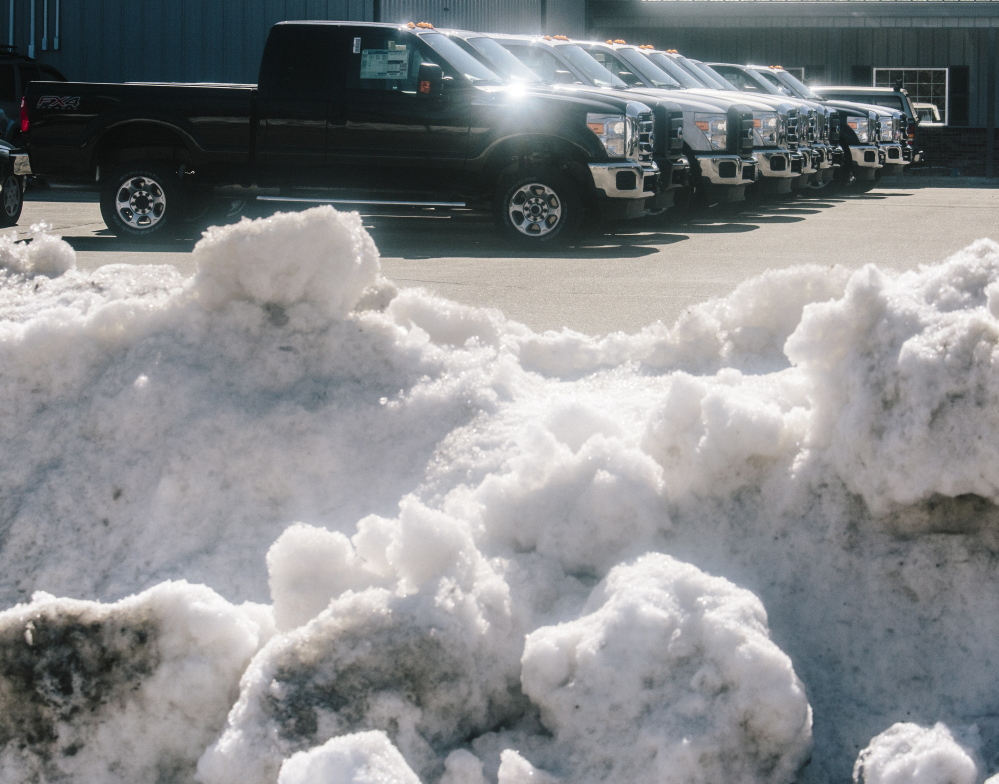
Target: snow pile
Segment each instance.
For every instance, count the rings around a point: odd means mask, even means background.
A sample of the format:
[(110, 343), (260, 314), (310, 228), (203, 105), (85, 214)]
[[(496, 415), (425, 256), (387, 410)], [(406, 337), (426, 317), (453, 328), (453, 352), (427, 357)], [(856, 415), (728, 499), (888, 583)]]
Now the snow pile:
[(218, 309), (235, 300), (243, 300), (264, 305), (272, 310), (298, 305), (312, 307), (333, 319), (342, 320), (357, 303), (365, 289), (375, 284), (379, 269), (377, 249), (356, 213), (338, 214), (329, 206), (283, 216), (273, 221), (243, 221), (236, 225), (210, 228), (193, 250), (198, 269), (192, 282), (192, 291), (207, 309)]
[(0, 269), (16, 275), (56, 277), (77, 266), (75, 251), (57, 235), (51, 233), (51, 227), (46, 224), (33, 224), (29, 230), (36, 235), (31, 242), (18, 241), (16, 232), (0, 233)]
[(408, 766), (402, 756), (383, 733), (378, 731), (370, 731), (331, 739), (323, 745), (309, 751), (294, 754), (282, 764), (277, 784), (418, 784), (419, 779)]
[(897, 723), (873, 739), (868, 747), (860, 753), (854, 769), (854, 781), (870, 784), (972, 784), (980, 777), (974, 752), (957, 741), (950, 730), (942, 723), (927, 729), (911, 723)]
[[(809, 447), (822, 450), (851, 491), (860, 494), (876, 512), (922, 500), (936, 493), (948, 496), (975, 494), (999, 501), (999, 283), (995, 268), (996, 243), (981, 240), (945, 267), (892, 277), (870, 266), (852, 277), (841, 299), (810, 307), (787, 346), (788, 357), (803, 371), (811, 387), (812, 406)], [(867, 437), (858, 440), (855, 434), (866, 431)]]
[(666, 780), (689, 782), (790, 782), (808, 757), (811, 743), (811, 710), (789, 660), (768, 638), (765, 612), (757, 597), (723, 579), (710, 577), (692, 566), (659, 554), (646, 556), (632, 565), (616, 567), (591, 595), (578, 620), (536, 630), (525, 641), (522, 680), (525, 692), (540, 709), (541, 719), (572, 766), (566, 778), (575, 782)]
[[(335, 562), (358, 587), (366, 579), (393, 587), (346, 591), (307, 624), (275, 638), (259, 654), (243, 678), (241, 697), (229, 718), (229, 728), (199, 764), (199, 774), (205, 782), (272, 782), (283, 758), (341, 735), (374, 728), (386, 732), (414, 770), (423, 776), (439, 777), (445, 755), (471, 738), (515, 719), (523, 709), (517, 681), (523, 636), (512, 621), (508, 585), (476, 549), (466, 525), (424, 507), (407, 507), (397, 522), (373, 518), (362, 522), (347, 558)], [(274, 549), (305, 548), (314, 537), (301, 528), (284, 536)], [(285, 561), (289, 553), (271, 563)]]
[(0, 286), (0, 593), (0, 688), (27, 712), (0, 731), (0, 781), (190, 779), (202, 784), (315, 784), (376, 781), (469, 784), (650, 781), (824, 784), (856, 773), (869, 784), (912, 778), (974, 784), (999, 768), (999, 703), (992, 682), (999, 595), (990, 588), (999, 541), (997, 347), (999, 317), (999, 245), (984, 240), (939, 265), (900, 275), (808, 267), (772, 272), (686, 314), (677, 324), (596, 339), (570, 332), (537, 334), (494, 311), (463, 307), (381, 279), (376, 250), (355, 217), (325, 208), (212, 230), (195, 250), (200, 271), (189, 281), (168, 270), (126, 266), (40, 279), (9, 273)]

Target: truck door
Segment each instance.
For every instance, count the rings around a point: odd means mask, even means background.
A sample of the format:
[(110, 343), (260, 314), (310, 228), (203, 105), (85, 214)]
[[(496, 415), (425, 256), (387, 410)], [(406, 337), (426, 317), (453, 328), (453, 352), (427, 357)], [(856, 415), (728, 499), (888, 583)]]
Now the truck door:
[(448, 67), (417, 36), (399, 28), (358, 27), (342, 29), (335, 46), (344, 51), (346, 64), (342, 91), (334, 100), (329, 132), (329, 163), (345, 184), (385, 190), (436, 191), (456, 189), (455, 178), (461, 175), (466, 157), (470, 119), (470, 102), (462, 84), (452, 78), (441, 96), (432, 97), (418, 93), (418, 72), (422, 62), (438, 63), (448, 75)]
[(336, 28), (328, 25), (279, 24), (272, 28), (263, 57), (258, 96), (257, 163), (263, 182), (320, 185), (327, 177), (327, 131), (332, 94), (336, 88), (337, 69), (333, 59), (331, 42)]

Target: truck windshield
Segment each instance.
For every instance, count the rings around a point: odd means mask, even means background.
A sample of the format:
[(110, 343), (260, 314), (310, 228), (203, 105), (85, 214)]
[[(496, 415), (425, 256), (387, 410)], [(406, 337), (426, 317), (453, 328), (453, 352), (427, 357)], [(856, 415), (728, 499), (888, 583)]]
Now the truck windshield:
[(674, 61), (689, 73), (692, 77), (698, 81), (700, 86), (712, 89), (728, 90), (730, 88), (700, 69), (692, 62), (681, 56), (677, 56)]
[(491, 70), (462, 49), (445, 35), (440, 33), (426, 33), (419, 37), (445, 59), (447, 63), (466, 77), (472, 84), (502, 84), (502, 80)]
[(736, 87), (723, 76), (703, 62), (684, 58), (696, 71), (703, 74), (709, 84), (717, 89), (721, 89), (731, 91), (740, 91)]
[(517, 81), (536, 84), (542, 84), (542, 78), (519, 59), (495, 40), (482, 36), (465, 38), (466, 43), (481, 55), (497, 73)]
[(775, 70), (772, 75), (778, 79), (800, 98), (817, 101), (822, 99), (816, 94), (806, 85), (789, 72), (781, 70)]
[(582, 48), (575, 44), (561, 44), (556, 47), (559, 53), (584, 75), (594, 85), (600, 87), (610, 87), (622, 89), (627, 87), (626, 83), (609, 71)]
[(636, 49), (619, 49), (615, 51), (622, 60), (646, 81), (656, 88), (677, 89), (681, 87), (680, 83), (664, 70), (644, 56)]
[(653, 62), (677, 81), (683, 88), (704, 88), (703, 84), (677, 64), (673, 60), (669, 55), (661, 52), (648, 52), (643, 55)]
[(771, 92), (776, 89), (780, 95), (797, 97), (795, 91), (786, 85), (770, 70), (765, 71), (754, 69), (748, 69), (757, 80), (770, 84)]

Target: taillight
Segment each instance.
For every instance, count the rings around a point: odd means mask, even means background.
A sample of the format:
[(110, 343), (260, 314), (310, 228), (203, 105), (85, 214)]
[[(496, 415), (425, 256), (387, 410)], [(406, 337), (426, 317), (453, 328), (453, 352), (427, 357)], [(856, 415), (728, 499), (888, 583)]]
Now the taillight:
[(20, 107), (20, 129), (21, 133), (27, 133), (30, 127), (30, 121), (25, 98), (22, 96)]

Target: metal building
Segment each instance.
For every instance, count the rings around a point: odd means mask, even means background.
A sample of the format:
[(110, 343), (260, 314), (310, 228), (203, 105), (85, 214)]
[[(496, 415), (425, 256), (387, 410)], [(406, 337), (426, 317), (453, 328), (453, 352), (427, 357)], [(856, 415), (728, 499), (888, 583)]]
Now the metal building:
[(548, 23), (576, 34), (583, 34), (584, 0), (249, 0), (144, 0), (0, 0), (0, 43), (17, 45), (18, 49), (56, 67), (70, 79), (89, 81), (203, 81), (255, 83), (262, 49), (269, 27), (281, 20), (306, 19), (368, 21), (429, 21), (437, 26), (506, 32), (543, 32)]
[[(0, 0), (0, 39), (60, 69), (68, 78), (91, 81), (190, 81), (255, 82), (264, 41), (271, 24), (285, 19), (336, 19), (396, 22), (428, 21), (437, 26), (497, 32), (532, 32), (621, 39), (676, 49), (700, 59), (784, 65), (811, 82), (890, 85), (901, 79), (917, 101), (938, 106), (941, 122), (940, 145), (989, 150), (989, 172), (995, 171), (998, 0), (249, 0)], [(955, 133), (960, 128), (977, 129), (979, 138)]]
[(703, 60), (774, 65), (795, 70), (808, 81), (829, 84), (890, 85), (900, 78), (916, 100), (938, 104), (942, 121), (951, 126), (984, 126), (995, 113), (996, 31), (999, 26), (999, 2), (984, 0), (831, 0), (589, 0), (589, 27), (593, 34), (676, 49)]

